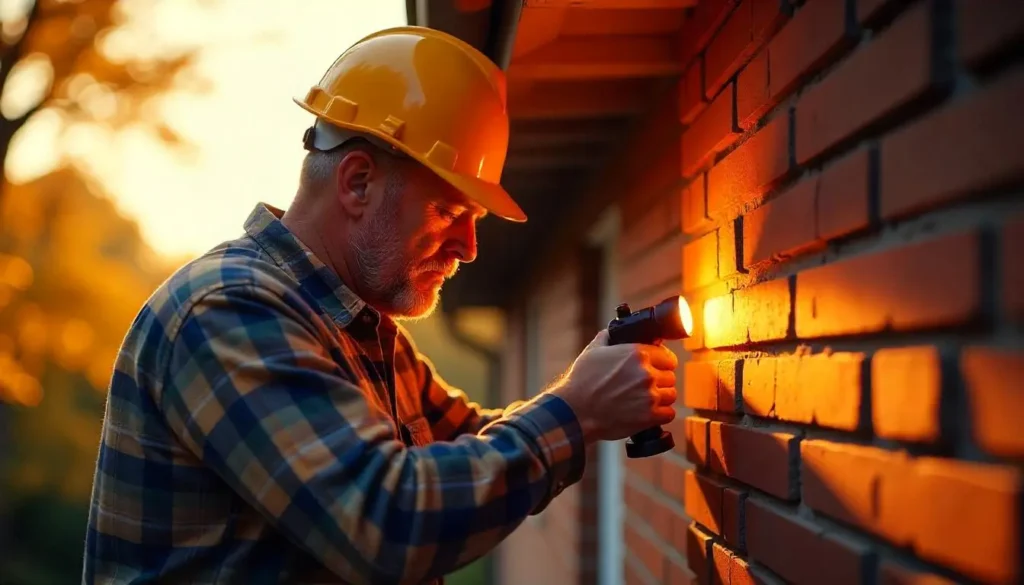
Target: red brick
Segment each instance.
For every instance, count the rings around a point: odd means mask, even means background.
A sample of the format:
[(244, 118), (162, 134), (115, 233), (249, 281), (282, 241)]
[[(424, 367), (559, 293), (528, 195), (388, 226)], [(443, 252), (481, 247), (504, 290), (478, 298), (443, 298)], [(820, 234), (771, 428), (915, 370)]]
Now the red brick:
[(709, 217), (716, 221), (735, 217), (758, 202), (767, 190), (785, 177), (790, 168), (789, 135), (789, 114), (783, 112), (712, 168), (708, 176), (707, 204)]
[(733, 92), (728, 87), (706, 108), (682, 134), (681, 138), (682, 172), (684, 177), (693, 177), (699, 169), (716, 154), (726, 148), (740, 136), (739, 130), (734, 124), (734, 113)]
[(903, 7), (903, 0), (856, 0), (856, 9), (858, 21), (866, 26), (874, 26), (889, 19), (895, 12)]
[(770, 432), (713, 421), (709, 433), (711, 464), (713, 470), (783, 499), (795, 499), (796, 486), (791, 479), (798, 440), (790, 433)]
[(869, 204), (869, 155), (867, 150), (862, 149), (825, 168), (821, 173), (818, 184), (817, 209), (817, 236), (823, 240), (832, 240), (866, 228), (870, 225)]
[(799, 338), (868, 333), (892, 329), (902, 331), (964, 323), (976, 316), (980, 308), (979, 242), (976, 233), (961, 233), (859, 257), (804, 271), (796, 276), (796, 333)]
[(713, 582), (725, 585), (774, 585), (780, 582), (771, 577), (767, 577), (764, 572), (750, 566), (747, 561), (737, 556), (735, 552), (716, 543), (713, 547), (713, 556), (715, 564), (713, 572)]
[[(803, 498), (807, 505), (822, 513), (873, 532), (901, 546), (911, 544), (920, 556), (983, 580), (1007, 582), (1020, 571), (1019, 562), (1015, 554), (1019, 545), (1018, 508), (1021, 489), (1021, 473), (1014, 468), (929, 458), (910, 460), (901, 452), (890, 452), (875, 448), (838, 444), (817, 440), (807, 440), (801, 445)], [(752, 522), (748, 504), (747, 542), (750, 549)]]
[(749, 51), (757, 50), (768, 39), (774, 36), (791, 14), (791, 0), (753, 0), (751, 7), (753, 13), (752, 20), (752, 41), (754, 45)]
[(741, 362), (737, 360), (721, 360), (717, 362), (718, 366), (718, 410), (721, 412), (737, 412), (737, 401), (738, 397), (736, 391), (737, 370), (740, 366)]
[(817, 243), (816, 230), (816, 200), (818, 180), (817, 176), (803, 180), (777, 197), (752, 211), (743, 218), (743, 264), (746, 269), (763, 262), (784, 260), (811, 248)]
[(734, 294), (708, 299), (703, 312), (705, 320), (705, 342), (708, 347), (716, 348), (783, 339), (787, 337), (791, 306), (788, 279), (779, 279), (758, 284), (746, 289), (737, 290)]
[(961, 359), (961, 366), (968, 396), (968, 405), (973, 437), (982, 449), (997, 455), (1018, 456), (1024, 454), (1024, 435), (1021, 431), (1021, 422), (1024, 418), (1024, 394), (1021, 390), (1021, 382), (1024, 378), (1024, 351), (979, 346), (965, 349)]
[(787, 338), (792, 305), (788, 279), (777, 279), (758, 284), (749, 288), (738, 290), (734, 293), (733, 318), (746, 326), (746, 337), (752, 342), (774, 341)]
[(722, 514), (723, 485), (709, 478), (699, 475), (692, 471), (686, 471), (685, 486), (685, 507), (687, 515), (693, 520), (700, 524), (710, 532), (720, 535), (723, 531)]
[[(851, 431), (858, 428), (861, 399), (863, 353), (846, 353), (820, 354), (801, 358), (796, 388), (805, 395), (814, 394), (814, 422), (821, 426)], [(776, 409), (780, 419), (787, 420), (788, 404), (796, 401), (796, 392), (788, 392), (781, 384), (777, 389), (777, 402)]]
[(623, 231), (617, 240), (618, 254), (621, 264), (632, 258), (638, 253), (649, 250), (656, 243), (672, 235), (679, 233), (681, 216), (679, 209), (681, 202), (677, 193), (671, 192), (660, 196), (649, 205), (644, 213), (634, 221), (625, 225)]
[(999, 582), (1018, 582), (1021, 576), (1020, 531), (1022, 475), (1019, 470), (1009, 466), (1003, 467), (929, 458), (918, 460), (915, 466), (915, 474), (920, 484), (914, 546), (915, 551), (924, 558), (946, 566), (982, 581)]
[[(662, 492), (672, 500), (678, 502), (683, 500), (683, 487), (687, 470), (686, 464), (668, 456), (661, 457), (660, 478), (660, 487)], [(675, 440), (683, 444), (682, 437), (676, 436)]]
[(681, 123), (688, 125), (692, 123), (708, 104), (704, 97), (703, 84), (703, 59), (698, 57), (686, 70), (680, 80), (680, 100), (679, 119)]
[(742, 516), (741, 511), (745, 500), (747, 496), (746, 492), (731, 488), (724, 488), (723, 493), (722, 522), (722, 535), (725, 541), (734, 548), (739, 549), (743, 548), (743, 544), (740, 536), (742, 532)]
[(630, 474), (643, 479), (648, 483), (654, 485), (658, 485), (658, 469), (660, 465), (660, 459), (656, 458), (641, 458), (637, 459), (626, 459), (626, 471)]
[(706, 48), (712, 37), (728, 16), (738, 0), (703, 0), (696, 5), (690, 18), (685, 20), (679, 36), (683, 40), (680, 63), (687, 64), (699, 53)]
[(732, 553), (717, 542), (712, 545), (712, 557), (710, 581), (711, 585), (730, 585), (731, 581), (730, 577), (731, 569)]
[(681, 191), (681, 223), (684, 233), (691, 234), (706, 229), (710, 224), (706, 215), (706, 175), (700, 175)]
[(620, 281), (620, 293), (628, 298), (642, 291), (648, 290), (670, 282), (678, 290), (678, 284), (681, 277), (683, 240), (682, 234), (678, 234), (647, 250), (629, 262), (625, 262), (621, 272)]
[(753, 14), (751, 7), (753, 0), (742, 0), (739, 6), (730, 14), (722, 27), (712, 39), (705, 53), (705, 96), (710, 99), (717, 94), (720, 89), (752, 50)]
[(684, 364), (683, 390), (684, 400), (684, 405), (689, 408), (698, 409), (716, 410), (718, 406), (718, 390), (717, 363), (710, 361), (689, 361)]
[[(628, 559), (624, 565), (625, 581), (626, 585), (647, 585), (646, 577), (643, 576), (634, 566), (632, 559)], [(634, 561), (638, 564), (639, 564), (639, 561)]]
[(682, 262), (683, 290), (688, 291), (708, 285), (716, 281), (718, 273), (718, 265), (717, 232), (711, 232), (685, 245), (682, 250)]
[(650, 498), (651, 504), (651, 512), (645, 519), (657, 536), (664, 542), (670, 542), (672, 537), (672, 518), (675, 514), (674, 509), (670, 509), (659, 497)]
[(708, 463), (708, 446), (709, 420), (691, 416), (685, 418), (686, 426), (686, 455), (687, 459), (700, 467), (706, 467)]
[(752, 415), (808, 424), (815, 422), (821, 426), (854, 431), (859, 425), (859, 413), (861, 406), (861, 373), (864, 354), (845, 353), (817, 354), (810, 356), (789, 356), (774, 358), (747, 359), (744, 364), (743, 381), (744, 411)]
[(796, 111), (796, 159), (799, 164), (805, 164), (830, 148), (851, 137), (869, 124), (920, 96), (933, 85), (930, 78), (931, 40), (930, 3), (917, 3), (891, 27), (843, 62), (822, 81), (809, 89), (801, 98)]
[(653, 543), (645, 536), (631, 526), (627, 524), (625, 528), (625, 543), (630, 555), (635, 556), (655, 579), (660, 582), (663, 578), (664, 574), (665, 557), (661, 551), (660, 547)]
[(745, 131), (751, 129), (774, 104), (771, 98), (769, 82), (769, 69), (768, 50), (763, 50), (748, 63), (738, 75), (736, 83), (736, 102), (737, 124)]
[(987, 88), (930, 115), (888, 136), (881, 144), (881, 171), (880, 192), (882, 216), (886, 218), (898, 217), (976, 195), (986, 189), (1024, 178), (1024, 116), (1019, 115), (1020, 105), (1024, 100), (1024, 67)]
[(710, 298), (704, 303), (703, 312), (703, 322), (704, 344), (708, 347), (714, 348), (741, 345), (747, 342), (745, 325), (738, 319), (734, 319), (733, 306), (733, 298), (731, 294)]
[(942, 385), (941, 358), (937, 348), (928, 346), (881, 349), (871, 359), (872, 397), (872, 420), (874, 432), (880, 437), (905, 441), (934, 442), (940, 438), (940, 406)]
[(686, 545), (686, 556), (690, 570), (696, 575), (698, 583), (705, 584), (710, 582), (712, 537), (703, 531), (695, 524), (691, 523), (688, 529)]
[[(804, 440), (801, 445), (801, 481), (804, 503), (819, 512), (849, 524), (858, 526), (900, 545), (908, 544), (912, 538), (915, 488), (911, 463), (901, 452), (892, 452), (876, 448), (834, 443), (823, 440)], [(918, 509), (928, 510), (930, 503), (916, 502)]]
[(745, 359), (743, 366), (743, 378), (742, 396), (744, 412), (755, 416), (766, 417), (775, 417), (775, 380), (776, 358), (761, 358), (759, 359)]
[(1016, 321), (1024, 322), (1024, 262), (1019, 261), (1024, 255), (1024, 217), (1020, 217), (1006, 224), (1003, 229), (1001, 254), (1002, 290), (1003, 303), (1009, 316)]
[(767, 49), (770, 63), (770, 81), (766, 101), (777, 102), (794, 90), (800, 83), (837, 57), (840, 51), (849, 47), (853, 39), (845, 34), (845, 0), (815, 0), (805, 4), (770, 42)]
[(910, 568), (899, 565), (892, 561), (883, 561), (880, 566), (880, 577), (879, 581), (880, 585), (954, 585), (954, 582), (934, 574), (921, 572)]
[(739, 269), (737, 258), (737, 248), (735, 222), (729, 221), (722, 225), (718, 231), (718, 246), (719, 258), (718, 262), (719, 274), (719, 278), (727, 278), (738, 273)]
[(689, 585), (694, 582), (695, 576), (688, 568), (676, 563), (676, 561), (669, 559), (667, 562), (667, 583), (674, 585)]
[(777, 30), (787, 16), (788, 4), (779, 0), (744, 0), (730, 15), (724, 25), (712, 40), (705, 53), (705, 95), (709, 98), (713, 96), (758, 48), (761, 44)]
[(1014, 41), (1019, 41), (1024, 34), (1024, 11), (1019, 0), (989, 0), (980, 3), (969, 0), (956, 0), (956, 9), (958, 30), (956, 43), (959, 50), (960, 59), (973, 66), (982, 63), (990, 57), (1002, 54), (1004, 50), (1012, 48)]
[(827, 583), (831, 585), (860, 585), (865, 570), (866, 558), (869, 553), (867, 547), (843, 541), (834, 536), (824, 533), (823, 529), (793, 516), (779, 514), (761, 503), (748, 499), (746, 503), (747, 547), (753, 559), (760, 562), (790, 583)]

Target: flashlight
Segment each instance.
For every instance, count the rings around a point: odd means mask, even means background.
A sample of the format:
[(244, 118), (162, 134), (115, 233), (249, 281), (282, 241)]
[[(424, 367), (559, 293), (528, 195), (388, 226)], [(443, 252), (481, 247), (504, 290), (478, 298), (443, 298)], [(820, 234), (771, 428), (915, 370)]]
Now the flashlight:
[[(674, 295), (652, 306), (633, 312), (627, 304), (621, 304), (616, 309), (616, 317), (608, 324), (609, 346), (628, 343), (656, 344), (663, 340), (675, 340), (689, 337), (693, 329), (693, 318), (687, 302), (681, 295)], [(656, 426), (644, 430), (630, 437), (626, 442), (626, 453), (629, 458), (639, 458), (653, 456), (672, 449), (674, 445), (674, 440), (671, 434), (660, 426)]]

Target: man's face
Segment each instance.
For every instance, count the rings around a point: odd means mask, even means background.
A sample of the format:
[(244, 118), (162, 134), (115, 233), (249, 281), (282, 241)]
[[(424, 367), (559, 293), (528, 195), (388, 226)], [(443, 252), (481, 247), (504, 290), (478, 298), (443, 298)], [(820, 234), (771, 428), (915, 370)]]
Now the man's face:
[(461, 262), (473, 262), (477, 253), (475, 223), (486, 214), (483, 208), (464, 197), (427, 169), (407, 161), (400, 161), (394, 172), (390, 173), (382, 191), (373, 194), (366, 218), (355, 229), (351, 243), (354, 257), (365, 289), (383, 311), (396, 318), (416, 318), (428, 316), (438, 304), (442, 282), (454, 275)]

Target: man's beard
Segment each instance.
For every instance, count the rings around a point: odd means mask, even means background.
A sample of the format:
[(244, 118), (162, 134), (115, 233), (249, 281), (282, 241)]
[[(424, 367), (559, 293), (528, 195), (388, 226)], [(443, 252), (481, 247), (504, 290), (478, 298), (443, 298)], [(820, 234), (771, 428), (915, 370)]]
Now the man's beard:
[[(371, 298), (387, 305), (388, 312), (395, 318), (414, 319), (429, 316), (436, 308), (440, 297), (432, 290), (422, 290), (413, 281), (413, 276), (424, 269), (414, 262), (404, 261), (404, 245), (396, 229), (399, 212), (399, 198), (402, 188), (401, 177), (394, 173), (389, 177), (385, 190), (385, 200), (368, 225), (354, 234), (351, 243), (354, 259), (358, 268), (363, 287)], [(443, 267), (431, 266), (431, 269), (444, 270)]]

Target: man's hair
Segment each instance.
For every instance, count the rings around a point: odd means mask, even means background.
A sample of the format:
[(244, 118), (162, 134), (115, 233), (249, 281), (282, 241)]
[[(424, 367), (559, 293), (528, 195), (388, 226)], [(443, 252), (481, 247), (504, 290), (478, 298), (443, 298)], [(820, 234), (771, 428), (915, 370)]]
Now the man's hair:
[(328, 186), (334, 181), (336, 169), (346, 155), (355, 150), (361, 150), (370, 155), (377, 165), (381, 165), (387, 171), (390, 180), (396, 178), (391, 176), (399, 171), (396, 164), (396, 158), (391, 154), (365, 140), (359, 139), (353, 139), (338, 147), (329, 151), (309, 151), (303, 160), (300, 177), (300, 184), (305, 191), (317, 191)]

